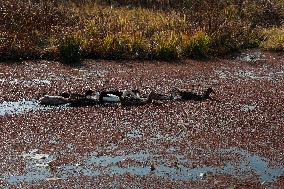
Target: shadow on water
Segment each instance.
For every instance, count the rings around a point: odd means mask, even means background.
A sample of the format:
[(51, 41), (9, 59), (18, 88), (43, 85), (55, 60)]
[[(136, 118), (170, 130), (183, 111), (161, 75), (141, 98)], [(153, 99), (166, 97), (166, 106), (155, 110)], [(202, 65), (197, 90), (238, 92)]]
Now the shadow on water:
[[(192, 167), (188, 167), (184, 165), (193, 163), (193, 161), (186, 159), (183, 155), (167, 154), (175, 157), (177, 162), (175, 166), (170, 166), (166, 163), (170, 161), (163, 155), (157, 155), (142, 151), (135, 153), (125, 155), (113, 156), (100, 156), (96, 153), (89, 155), (82, 159), (82, 164), (67, 164), (58, 168), (56, 172), (52, 172), (49, 164), (57, 158), (53, 156), (46, 154), (37, 153), (37, 149), (23, 154), (21, 155), (25, 162), (25, 174), (18, 176), (4, 176), (2, 178), (12, 185), (17, 185), (23, 182), (32, 183), (43, 181), (65, 179), (69, 177), (89, 176), (94, 177), (104, 175), (121, 175), (128, 173), (140, 176), (145, 176), (149, 174), (155, 174), (161, 177), (172, 180), (192, 180), (196, 181), (204, 178), (209, 174), (226, 174), (234, 176), (246, 176), (255, 173), (258, 177), (259, 182), (271, 182), (279, 176), (283, 174), (284, 170), (282, 166), (271, 166), (268, 159), (252, 154), (242, 149), (235, 148), (223, 149), (218, 152), (223, 156), (232, 155), (237, 155), (241, 157), (236, 160), (233, 160), (226, 162), (221, 166), (214, 165), (210, 166), (203, 165)], [(138, 164), (130, 164), (125, 167), (120, 166), (120, 164), (128, 160), (139, 162)], [(155, 162), (155, 167), (153, 170), (148, 163)]]

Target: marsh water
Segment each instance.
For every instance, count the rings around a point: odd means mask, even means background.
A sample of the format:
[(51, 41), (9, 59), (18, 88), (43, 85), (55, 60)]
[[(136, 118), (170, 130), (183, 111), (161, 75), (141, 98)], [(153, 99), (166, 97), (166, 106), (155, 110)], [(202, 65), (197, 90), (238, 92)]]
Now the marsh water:
[[(71, 179), (124, 177), (128, 175), (140, 178), (161, 178), (171, 183), (186, 182), (201, 182), (222, 174), (229, 178), (238, 178), (241, 182), (249, 178), (262, 186), (268, 186), (280, 180), (284, 174), (281, 143), (281, 124), (284, 120), (281, 111), (281, 102), (284, 92), (281, 83), (284, 77), (284, 65), (277, 59), (257, 50), (246, 53), (242, 53), (232, 60), (211, 67), (206, 63), (195, 62), (197, 69), (190, 63), (184, 67), (178, 64), (165, 63), (158, 66), (154, 64), (136, 64), (137, 68), (131, 64), (105, 63), (92, 64), (78, 68), (69, 68), (59, 65), (54, 67), (49, 63), (22, 65), (19, 70), (24, 70), (28, 73), (16, 75), (12, 66), (4, 69), (12, 70), (9, 78), (0, 73), (0, 83), (3, 87), (2, 96), (7, 96), (0, 103), (0, 117), (3, 121), (1, 127), (3, 142), (1, 157), (3, 161), (0, 178), (6, 187), (21, 187), (24, 182), (29, 187), (54, 182), (67, 182)], [(189, 90), (191, 84), (195, 85), (194, 90), (200, 93), (207, 87), (213, 87), (217, 92), (217, 100), (202, 102), (174, 102), (129, 108), (106, 106), (71, 108), (67, 106), (58, 106), (52, 107), (40, 105), (36, 95), (49, 90), (53, 96), (63, 91), (81, 92), (87, 88), (98, 89), (106, 87), (117, 87), (123, 89), (137, 86), (145, 89), (144, 94), (151, 89), (166, 93), (175, 86)], [(110, 145), (108, 149), (102, 150), (93, 148)], [(16, 90), (19, 98), (9, 95)], [(207, 65), (210, 71), (204, 70)], [(194, 73), (200, 68), (200, 73)]]

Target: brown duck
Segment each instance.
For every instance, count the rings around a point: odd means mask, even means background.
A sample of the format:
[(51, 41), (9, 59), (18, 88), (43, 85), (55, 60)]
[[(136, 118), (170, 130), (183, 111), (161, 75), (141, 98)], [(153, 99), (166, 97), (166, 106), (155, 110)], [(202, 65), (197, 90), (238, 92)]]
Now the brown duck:
[(215, 94), (214, 90), (211, 87), (209, 88), (200, 95), (190, 91), (182, 91), (178, 89), (174, 89), (173, 94), (173, 99), (189, 100), (198, 101), (203, 101), (208, 99), (212, 100), (212, 98), (210, 96), (211, 93), (214, 93)]
[(145, 105), (152, 102), (154, 93), (150, 93), (147, 97), (140, 97), (139, 93), (137, 92), (134, 96), (130, 95), (125, 95), (127, 96), (122, 95), (120, 99), (122, 107), (123, 106), (138, 106)]
[[(70, 106), (74, 107), (91, 106), (98, 105), (99, 103), (99, 102), (96, 98), (92, 98), (93, 91), (89, 89), (90, 90), (85, 91), (85, 94), (82, 95), (82, 94), (73, 93), (69, 94), (69, 99)], [(67, 96), (68, 96), (68, 94), (62, 94)]]

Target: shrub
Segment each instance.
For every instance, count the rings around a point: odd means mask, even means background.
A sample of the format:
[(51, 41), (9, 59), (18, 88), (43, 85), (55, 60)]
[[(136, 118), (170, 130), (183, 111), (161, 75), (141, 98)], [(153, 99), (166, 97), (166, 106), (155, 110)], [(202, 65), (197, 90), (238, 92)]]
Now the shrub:
[(195, 58), (203, 58), (207, 56), (211, 43), (211, 39), (206, 33), (202, 31), (199, 31), (193, 35), (188, 41), (185, 48), (186, 56), (192, 57)]
[(159, 59), (170, 60), (176, 59), (178, 57), (178, 53), (176, 47), (176, 45), (174, 43), (170, 42), (161, 42), (161, 43), (157, 45), (157, 56)]
[(60, 61), (65, 64), (67, 64), (71, 65), (80, 63), (81, 58), (81, 54), (80, 41), (76, 37), (72, 35), (67, 35), (69, 36), (65, 36), (62, 40), (60, 40), (58, 47)]
[(103, 43), (102, 47), (105, 54), (110, 54), (112, 52), (115, 47), (114, 48), (115, 39), (115, 35), (111, 34), (107, 34), (105, 37), (104, 36)]

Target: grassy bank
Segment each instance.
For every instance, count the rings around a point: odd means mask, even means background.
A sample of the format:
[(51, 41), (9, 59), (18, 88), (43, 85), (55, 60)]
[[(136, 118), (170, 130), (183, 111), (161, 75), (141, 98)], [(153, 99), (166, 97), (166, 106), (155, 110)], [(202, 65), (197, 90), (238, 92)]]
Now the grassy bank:
[[(124, 0), (110, 1), (99, 0), (95, 1), (47, 1), (33, 0), (28, 2), (15, 0), (6, 0), (0, 4), (2, 10), (0, 17), (1, 26), (0, 31), (0, 59), (55, 59), (67, 63), (74, 63), (79, 62), (81, 58), (131, 59), (161, 59), (170, 60), (180, 58), (196, 58), (219, 55), (244, 48), (255, 47), (260, 45), (268, 49), (274, 49), (268, 45), (275, 36), (283, 36), (281, 25), (284, 17), (282, 0), (275, 0), (271, 1), (265, 0), (259, 1), (255, 0), (249, 1), (242, 0), (225, 2), (220, 0), (215, 1), (203, 0), (197, 3), (186, 0), (174, 1), (170, 0), (166, 1), (161, 0), (151, 1), (144, 0), (128, 1)], [(283, 40), (278, 40), (282, 45), (277, 45), (277, 50), (283, 50)], [(270, 35), (268, 31), (270, 27), (279, 28), (274, 30)]]

